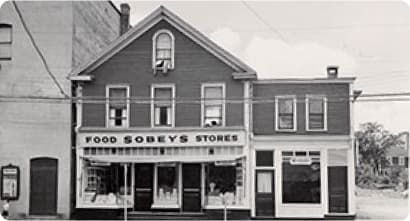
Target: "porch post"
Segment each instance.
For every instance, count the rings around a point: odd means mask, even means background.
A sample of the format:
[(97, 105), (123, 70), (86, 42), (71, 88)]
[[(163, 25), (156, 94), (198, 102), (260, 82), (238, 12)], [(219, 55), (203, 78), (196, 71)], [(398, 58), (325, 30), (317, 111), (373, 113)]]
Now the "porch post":
[(127, 219), (127, 165), (125, 162), (124, 167), (124, 200), (123, 198), (124, 206), (124, 220), (126, 221)]

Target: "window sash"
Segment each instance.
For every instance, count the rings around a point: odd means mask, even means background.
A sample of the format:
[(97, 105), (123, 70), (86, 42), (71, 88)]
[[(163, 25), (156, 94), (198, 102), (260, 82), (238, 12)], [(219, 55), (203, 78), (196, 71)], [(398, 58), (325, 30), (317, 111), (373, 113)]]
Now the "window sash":
[(276, 98), (275, 107), (276, 105), (276, 129), (279, 130), (291, 130), (291, 131), (295, 130), (296, 122), (296, 118), (295, 113), (296, 109), (295, 98), (294, 96), (284, 96), (282, 97), (280, 96)]
[(12, 27), (10, 26), (5, 26), (1, 27), (0, 25), (0, 43), (7, 43), (11, 44), (12, 40)]
[(279, 113), (280, 114), (293, 114), (294, 110), (294, 105), (293, 98), (279, 98), (278, 101), (279, 109), (278, 107)]
[(108, 111), (107, 115), (108, 125), (110, 127), (124, 127), (128, 126), (128, 87), (109, 86), (108, 89), (108, 107), (107, 111)]
[(308, 112), (306, 117), (308, 118), (307, 129), (310, 130), (325, 130), (326, 128), (326, 115), (325, 117), (326, 111), (326, 99), (323, 97), (308, 97), (306, 101), (307, 105), (306, 110), (307, 108), (307, 113)]
[(203, 123), (205, 126), (209, 125), (214, 127), (215, 126), (223, 126), (224, 114), (224, 89), (223, 85), (204, 85), (203, 88), (203, 96), (202, 94), (203, 102)]
[(172, 110), (170, 106), (155, 106), (154, 111), (155, 126), (171, 126), (172, 124), (171, 120), (172, 118)]
[(281, 129), (294, 129), (294, 121), (293, 117), (294, 117), (293, 113), (289, 114), (284, 114), (279, 113), (278, 120), (278, 128)]
[(11, 43), (0, 43), (0, 59), (10, 59), (12, 55), (12, 47)]
[(174, 118), (173, 113), (173, 99), (174, 97), (173, 92), (174, 88), (173, 87), (165, 86), (167, 87), (162, 86), (160, 87), (154, 87), (153, 90), (153, 97), (154, 95), (153, 102), (154, 100), (153, 109), (153, 116), (154, 120), (153, 121), (154, 126), (165, 126), (169, 127), (172, 126), (173, 118)]

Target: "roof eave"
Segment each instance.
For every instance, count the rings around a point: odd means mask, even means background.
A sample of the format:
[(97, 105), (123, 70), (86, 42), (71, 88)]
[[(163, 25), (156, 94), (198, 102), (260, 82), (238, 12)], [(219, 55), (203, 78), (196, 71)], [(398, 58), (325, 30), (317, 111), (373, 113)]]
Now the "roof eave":
[(93, 75), (71, 75), (73, 76), (68, 76), (67, 78), (72, 81), (91, 81), (95, 78), (94, 77)]
[(233, 79), (238, 80), (256, 80), (257, 78), (257, 74), (254, 72), (235, 72), (232, 74), (233, 78)]

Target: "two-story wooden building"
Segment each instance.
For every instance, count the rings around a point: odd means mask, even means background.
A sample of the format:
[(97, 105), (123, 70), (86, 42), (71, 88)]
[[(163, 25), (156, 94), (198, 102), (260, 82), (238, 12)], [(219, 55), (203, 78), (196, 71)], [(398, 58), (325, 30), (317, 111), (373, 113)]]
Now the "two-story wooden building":
[(321, 79), (279, 80), (257, 80), (254, 70), (215, 44), (202, 34), (164, 7), (160, 7), (111, 44), (107, 49), (93, 59), (70, 74), (76, 97), (74, 110), (75, 122), (75, 160), (74, 164), (75, 194), (75, 212), (79, 218), (90, 214), (91, 219), (108, 211), (121, 212), (124, 207), (133, 218), (158, 215), (165, 211), (188, 216), (196, 214), (203, 218), (221, 219), (223, 208), (227, 206), (229, 218), (275, 217), (308, 218), (335, 214), (354, 215), (354, 173), (351, 143), (351, 106), (349, 100), (354, 79), (333, 77)]
[(355, 212), (354, 187), (354, 161), (352, 121), (352, 107), (353, 93), (352, 84), (355, 78), (338, 78), (338, 67), (327, 67), (327, 78), (304, 79), (280, 79), (258, 80), (253, 82), (252, 93), (253, 103), (251, 111), (252, 115), (252, 138), (250, 143), (252, 147), (251, 166), (254, 183), (252, 191), (255, 195), (252, 201), (252, 216), (258, 216), (300, 218), (300, 217), (321, 218), (328, 216), (354, 216)]
[(75, 168), (76, 190), (75, 203), (77, 214), (95, 209), (117, 209), (126, 206), (131, 211), (150, 211), (205, 212), (209, 215), (224, 208), (224, 201), (230, 209), (243, 213), (248, 217), (250, 212), (250, 181), (246, 175), (250, 171), (249, 152), (249, 104), (242, 101), (249, 94), (250, 80), (256, 79), (256, 73), (249, 67), (213, 43), (209, 39), (165, 8), (160, 7), (112, 44), (101, 54), (71, 74), (77, 99), (76, 105), (76, 157)]

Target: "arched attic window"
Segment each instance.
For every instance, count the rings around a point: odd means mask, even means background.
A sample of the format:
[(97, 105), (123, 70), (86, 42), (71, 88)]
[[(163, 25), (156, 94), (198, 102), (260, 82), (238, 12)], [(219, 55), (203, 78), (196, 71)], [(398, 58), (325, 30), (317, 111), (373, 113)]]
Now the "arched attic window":
[(159, 70), (163, 71), (165, 73), (170, 69), (174, 69), (174, 37), (172, 33), (168, 30), (163, 29), (156, 32), (153, 37), (153, 67), (154, 71)]
[(12, 25), (3, 23), (0, 23), (0, 60), (11, 60), (12, 44)]

